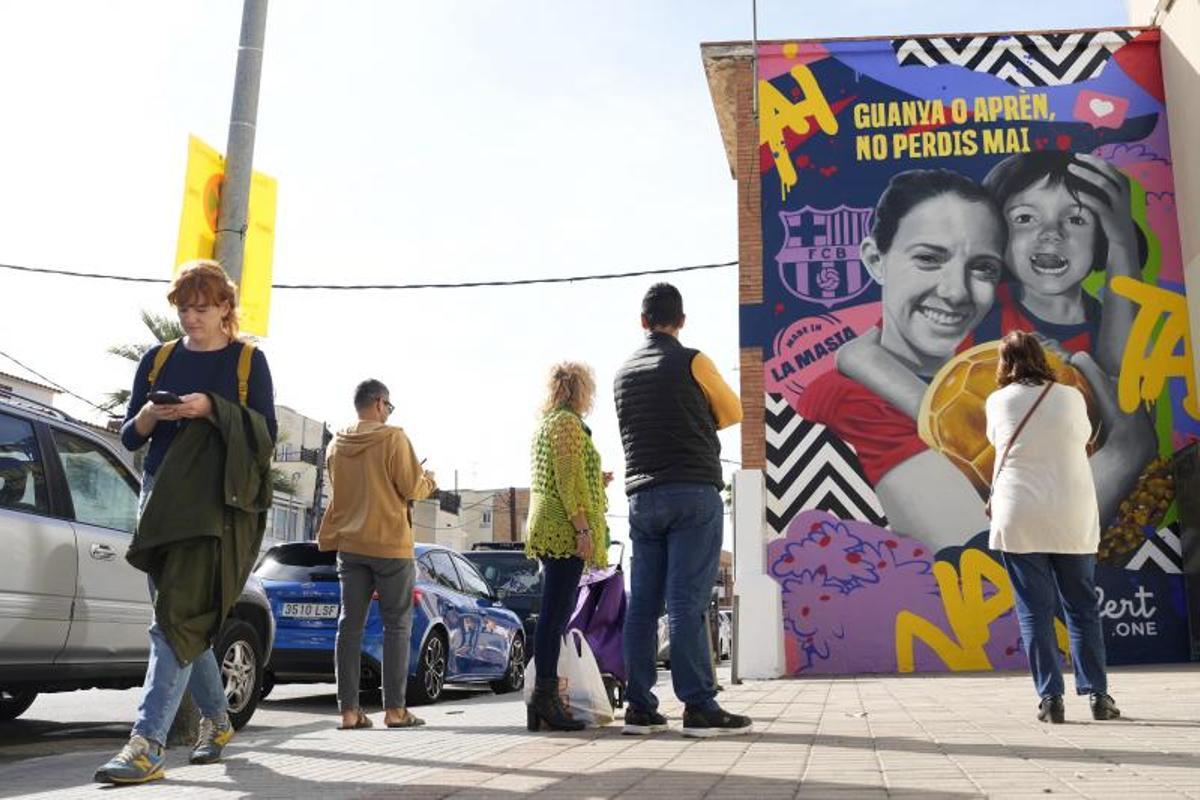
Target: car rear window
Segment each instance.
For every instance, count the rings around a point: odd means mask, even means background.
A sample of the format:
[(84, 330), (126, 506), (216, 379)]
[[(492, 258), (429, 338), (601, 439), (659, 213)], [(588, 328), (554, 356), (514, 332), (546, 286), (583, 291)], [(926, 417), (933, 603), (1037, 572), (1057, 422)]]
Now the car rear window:
[(286, 545), (273, 548), (267, 553), (254, 573), (261, 579), (270, 580), (306, 582), (328, 580), (337, 580), (336, 569), (336, 551), (323, 552), (311, 545)]
[(0, 414), (0, 508), (47, 514), (49, 506), (45, 477), (33, 425), (25, 420)]
[(473, 551), (461, 554), (476, 566), (490, 585), (497, 590), (502, 589), (510, 593), (525, 594), (538, 592), (540, 582), (538, 562), (521, 554), (481, 551)]

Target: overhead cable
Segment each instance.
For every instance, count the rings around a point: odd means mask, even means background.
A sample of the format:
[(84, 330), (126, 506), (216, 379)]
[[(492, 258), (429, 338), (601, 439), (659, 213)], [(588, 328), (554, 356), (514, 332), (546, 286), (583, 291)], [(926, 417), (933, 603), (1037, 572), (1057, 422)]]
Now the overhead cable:
[[(739, 262), (735, 261), (654, 269), (645, 269), (618, 273), (590, 274), (574, 276), (438, 283), (374, 284), (273, 284), (271, 288), (282, 290), (319, 290), (342, 291), (448, 289), (520, 286), (609, 280), (716, 269), (734, 266)], [(140, 283), (165, 285), (171, 283), (170, 279), (129, 276), (0, 263), (0, 268), (18, 272), (131, 283)]]
[(112, 410), (99, 405), (84, 397), (68, 389), (62, 385), (30, 367), (7, 353), (0, 351), (1, 356), (16, 364), (31, 374), (46, 382), (52, 388), (77, 399), (97, 410), (107, 415), (112, 415)]

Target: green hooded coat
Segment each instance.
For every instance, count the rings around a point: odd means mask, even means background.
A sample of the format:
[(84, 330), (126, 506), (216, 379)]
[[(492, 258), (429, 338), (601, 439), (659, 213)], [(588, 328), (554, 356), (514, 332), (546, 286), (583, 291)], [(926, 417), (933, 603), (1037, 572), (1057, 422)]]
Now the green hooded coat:
[(178, 432), (161, 465), (125, 559), (133, 566), (150, 575), (156, 589), (155, 618), (181, 664), (188, 664), (212, 645), (226, 617), (240, 595), (258, 554), (273, 493), (270, 472), (273, 443), (264, 417), (257, 412), (209, 392), (213, 407), (212, 419), (192, 419)]

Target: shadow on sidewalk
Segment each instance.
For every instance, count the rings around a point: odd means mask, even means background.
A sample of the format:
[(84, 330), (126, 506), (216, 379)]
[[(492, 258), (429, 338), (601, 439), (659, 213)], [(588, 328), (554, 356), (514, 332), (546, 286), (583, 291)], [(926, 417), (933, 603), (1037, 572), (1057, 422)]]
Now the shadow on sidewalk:
[(1165, 718), (1141, 718), (1123, 715), (1116, 724), (1131, 724), (1144, 727), (1167, 727), (1200, 728), (1200, 720), (1197, 719), (1185, 720)]
[(0, 724), (0, 764), (12, 763), (44, 756), (60, 755), (66, 752), (97, 749), (109, 746), (120, 747), (129, 737), (130, 721), (59, 722), (40, 720), (23, 720), (19, 719)]
[[(1059, 747), (1035, 744), (998, 745), (994, 742), (962, 743), (935, 742), (917, 738), (893, 736), (856, 736), (804, 733), (793, 734), (764, 732), (738, 737), (722, 737), (710, 740), (684, 739), (675, 731), (654, 738), (659, 741), (673, 737), (680, 742), (702, 747), (708, 742), (758, 744), (777, 744), (835, 749), (847, 749), (955, 756), (980, 756), (997, 758), (1078, 761), (1082, 753), (1118, 765), (1172, 766), (1189, 765), (1195, 760), (1194, 752), (1178, 752), (1166, 753), (1113, 748), (1081, 747), (1074, 745)], [(525, 741), (529, 735), (521, 726), (453, 726), (439, 725), (429, 730), (454, 732), (460, 735), (510, 735)], [(542, 734), (560, 740), (573, 740), (579, 743), (601, 738), (621, 737), (620, 724), (615, 724), (604, 728), (571, 733)], [(306, 754), (314, 757), (355, 759), (355, 755), (301, 750), (286, 748), (288, 754)], [(1101, 724), (1128, 732), (1132, 727), (1143, 723), (1131, 720), (1120, 720)], [(1176, 723), (1178, 727), (1200, 727), (1197, 722)], [(415, 764), (420, 762), (401, 758), (394, 761), (398, 764)], [(629, 736), (631, 744), (647, 740)], [(486, 765), (480, 765), (476, 769), (490, 771)]]
[[(571, 774), (529, 769), (500, 770), (496, 775), (512, 775), (524, 785), (520, 790), (481, 786), (479, 779), (462, 786), (464, 778), (485, 768), (478, 765), (442, 766), (446, 773), (462, 771), (464, 776), (443, 775), (450, 783), (434, 783), (430, 779), (442, 776), (428, 776), (406, 783), (375, 783), (355, 781), (309, 780), (286, 775), (263, 765), (235, 758), (225, 760), (227, 780), (219, 782), (171, 780), (170, 784), (182, 788), (256, 792), (268, 787), (272, 796), (291, 797), (320, 796), (330, 798), (349, 795), (370, 798), (398, 797), (411, 798), (477, 798), (481, 800), (526, 796), (535, 792), (544, 797), (612, 797), (632, 790), (647, 796), (670, 796), (677, 799), (717, 796), (770, 800), (774, 798), (793, 798), (802, 784), (804, 795), (847, 797), (887, 796), (882, 785), (796, 780), (713, 774), (673, 769), (621, 769)], [(979, 796), (969, 792), (923, 790), (920, 796), (934, 800), (952, 800)], [(535, 787), (529, 785), (529, 778), (538, 779)]]

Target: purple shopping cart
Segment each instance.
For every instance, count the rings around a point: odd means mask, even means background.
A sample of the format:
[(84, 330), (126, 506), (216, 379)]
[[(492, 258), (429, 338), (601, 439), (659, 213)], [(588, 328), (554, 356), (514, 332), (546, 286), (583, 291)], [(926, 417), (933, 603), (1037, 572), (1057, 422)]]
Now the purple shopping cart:
[(623, 707), (626, 678), (627, 674), (623, 654), (623, 633), (627, 603), (627, 595), (622, 564), (624, 552), (624, 542), (612, 542), (613, 546), (619, 546), (618, 557), (606, 569), (586, 571), (581, 579), (575, 610), (568, 623), (567, 629), (577, 629), (582, 632), (594, 654), (614, 709)]

